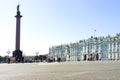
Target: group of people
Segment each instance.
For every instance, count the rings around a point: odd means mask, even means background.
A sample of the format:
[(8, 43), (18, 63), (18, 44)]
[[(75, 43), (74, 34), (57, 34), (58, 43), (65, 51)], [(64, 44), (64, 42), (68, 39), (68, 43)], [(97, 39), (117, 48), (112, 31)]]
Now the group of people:
[(58, 58), (48, 57), (47, 60), (47, 62), (61, 62), (66, 61), (61, 58), (59, 56)]

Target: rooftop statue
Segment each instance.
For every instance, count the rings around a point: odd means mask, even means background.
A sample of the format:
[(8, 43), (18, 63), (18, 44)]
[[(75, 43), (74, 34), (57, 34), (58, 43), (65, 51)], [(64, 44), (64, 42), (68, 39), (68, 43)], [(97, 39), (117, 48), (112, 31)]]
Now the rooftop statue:
[(19, 5), (17, 5), (17, 12), (19, 12)]

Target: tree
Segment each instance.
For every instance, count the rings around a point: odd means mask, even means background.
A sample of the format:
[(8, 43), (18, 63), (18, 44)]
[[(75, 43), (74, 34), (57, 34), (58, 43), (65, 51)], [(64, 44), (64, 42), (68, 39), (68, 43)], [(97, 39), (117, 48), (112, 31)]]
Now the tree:
[(4, 56), (3, 59), (4, 62), (6, 62), (8, 57), (6, 56)]
[(3, 58), (4, 57), (0, 56), (0, 62), (3, 61)]
[(35, 56), (34, 59), (37, 60), (38, 60), (38, 56)]
[(43, 55), (39, 55), (38, 57), (41, 61), (42, 63), (43, 59)]
[(7, 60), (7, 56), (2, 57), (1, 55), (0, 58), (0, 62), (6, 62)]

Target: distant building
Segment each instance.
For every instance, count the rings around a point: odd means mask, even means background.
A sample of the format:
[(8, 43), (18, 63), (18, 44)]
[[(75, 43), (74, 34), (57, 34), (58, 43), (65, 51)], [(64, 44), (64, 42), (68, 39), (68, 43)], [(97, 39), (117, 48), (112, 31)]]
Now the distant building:
[(81, 40), (77, 42), (73, 43), (60, 45), (56, 46), (53, 46), (49, 48), (49, 56), (55, 58), (59, 58), (63, 59), (67, 61), (78, 61), (83, 60), (81, 61), (86, 60), (116, 60), (120, 59), (120, 33), (116, 34), (116, 36), (112, 36), (112, 37), (109, 35), (105, 37), (95, 37), (91, 36), (91, 37), (85, 40)]

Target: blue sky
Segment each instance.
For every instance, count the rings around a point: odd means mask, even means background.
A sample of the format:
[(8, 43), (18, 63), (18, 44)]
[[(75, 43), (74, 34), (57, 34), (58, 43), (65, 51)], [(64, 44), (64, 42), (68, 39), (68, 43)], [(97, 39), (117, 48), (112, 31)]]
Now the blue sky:
[(48, 53), (48, 50), (50, 46), (65, 44), (78, 41), (82, 39), (86, 39), (94, 35), (94, 31), (96, 28), (96, 31), (95, 36), (99, 37), (100, 36), (106, 36), (109, 34), (113, 36), (117, 33), (120, 33), (120, 4), (120, 0), (0, 0), (0, 51), (0, 55), (5, 56), (3, 55), (7, 55), (8, 48), (11, 51), (10, 55), (12, 55), (12, 51), (16, 50), (15, 49), (15, 38), (16, 20), (14, 16), (16, 15), (16, 7), (18, 3), (20, 4), (20, 8), (21, 14), (23, 17), (21, 19), (21, 49), (25, 55), (34, 55), (38, 50), (39, 54), (43, 54)]

